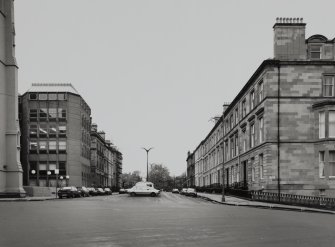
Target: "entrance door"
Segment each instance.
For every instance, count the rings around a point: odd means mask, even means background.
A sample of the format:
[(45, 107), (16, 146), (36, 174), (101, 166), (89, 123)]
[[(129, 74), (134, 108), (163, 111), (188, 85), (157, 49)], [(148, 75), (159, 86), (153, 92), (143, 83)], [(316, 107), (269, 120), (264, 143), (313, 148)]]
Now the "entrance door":
[(245, 161), (242, 163), (243, 169), (243, 187), (246, 188), (247, 188), (247, 176), (248, 178), (247, 173), (247, 161)]

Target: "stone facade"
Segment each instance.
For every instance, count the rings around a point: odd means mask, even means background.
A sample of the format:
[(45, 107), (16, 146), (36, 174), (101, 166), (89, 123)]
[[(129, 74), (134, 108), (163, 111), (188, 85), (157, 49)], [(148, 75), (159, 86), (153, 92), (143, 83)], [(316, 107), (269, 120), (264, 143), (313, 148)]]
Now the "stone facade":
[(211, 187), (216, 188), (221, 186), (222, 182), (223, 155), (223, 130), (222, 117), (215, 119), (216, 123), (204, 140), (200, 142), (200, 143), (193, 153), (194, 153), (194, 174), (195, 186), (198, 188), (209, 188)]
[(192, 188), (195, 187), (195, 162), (194, 153), (191, 153), (190, 150), (187, 154), (187, 160), (186, 158), (187, 164), (187, 186)]
[[(300, 18), (279, 18), (274, 26), (274, 58), (266, 60), (261, 64), (232, 102), (225, 108), (223, 115), (224, 178), (225, 187), (253, 191), (275, 192), (306, 195), (335, 197), (335, 66), (335, 39), (330, 40), (321, 35), (315, 35), (305, 39), (305, 25)], [(207, 171), (205, 154), (209, 151), (203, 148), (205, 144), (203, 140), (195, 151), (195, 178), (197, 186), (206, 186), (216, 183), (206, 178)]]
[(0, 197), (21, 197), (25, 196), (25, 192), (22, 186), (22, 176), (23, 172), (20, 161), (20, 135), (18, 115), (18, 87), (17, 72), (18, 68), (16, 63), (15, 52), (15, 39), (14, 16), (14, 5), (12, 0), (2, 0), (0, 3), (0, 84), (0, 167)]

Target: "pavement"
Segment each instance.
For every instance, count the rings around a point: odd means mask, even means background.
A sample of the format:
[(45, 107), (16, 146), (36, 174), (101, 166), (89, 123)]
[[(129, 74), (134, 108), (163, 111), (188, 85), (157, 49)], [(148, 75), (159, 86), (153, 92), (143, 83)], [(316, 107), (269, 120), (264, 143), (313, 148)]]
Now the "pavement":
[(289, 205), (280, 204), (263, 202), (255, 201), (248, 200), (231, 196), (225, 196), (225, 200), (226, 201), (222, 202), (222, 194), (201, 193), (197, 193), (200, 198), (217, 203), (233, 206), (239, 206), (252, 207), (269, 209), (286, 210), (294, 211), (307, 212), (324, 213), (331, 214), (335, 214), (335, 211), (306, 207)]
[(32, 197), (16, 198), (0, 198), (0, 202), (22, 201), (41, 201), (52, 200), (56, 199), (54, 194), (54, 196), (44, 197)]

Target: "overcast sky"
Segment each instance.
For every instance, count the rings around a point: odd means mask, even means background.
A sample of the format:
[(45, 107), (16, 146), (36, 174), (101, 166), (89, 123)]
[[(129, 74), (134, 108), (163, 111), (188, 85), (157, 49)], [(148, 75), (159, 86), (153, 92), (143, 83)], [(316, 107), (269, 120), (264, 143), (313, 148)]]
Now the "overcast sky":
[(303, 17), (306, 24), (306, 37), (316, 34), (322, 34), (331, 39), (335, 37), (335, 6), (334, 1), (302, 1), (282, 0), (278, 1), (198, 0), (118, 0), (15, 0), (16, 40), (16, 55), (19, 67), (19, 92), (24, 93), (32, 83), (41, 82), (72, 83), (92, 109), (93, 122), (98, 124), (98, 128), (105, 131), (107, 135), (123, 154), (123, 172), (139, 170), (145, 175), (146, 167), (146, 153), (140, 147), (154, 147), (149, 156), (149, 162), (161, 163), (168, 167), (172, 175), (179, 175), (186, 170), (186, 155), (188, 150), (193, 151), (214, 125), (211, 118), (222, 113), (223, 102), (231, 102), (263, 60), (273, 57), (273, 27), (276, 17)]

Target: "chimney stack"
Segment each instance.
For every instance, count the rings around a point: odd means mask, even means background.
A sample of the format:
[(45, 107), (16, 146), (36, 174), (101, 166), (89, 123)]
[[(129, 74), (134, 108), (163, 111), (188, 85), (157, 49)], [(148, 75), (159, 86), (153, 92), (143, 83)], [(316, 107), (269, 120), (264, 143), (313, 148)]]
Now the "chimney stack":
[(306, 60), (307, 55), (306, 51), (305, 34), (305, 29), (306, 23), (303, 22), (303, 18), (285, 18), (279, 17), (281, 18), (276, 18), (276, 22), (273, 27), (274, 31), (274, 58), (281, 60)]

